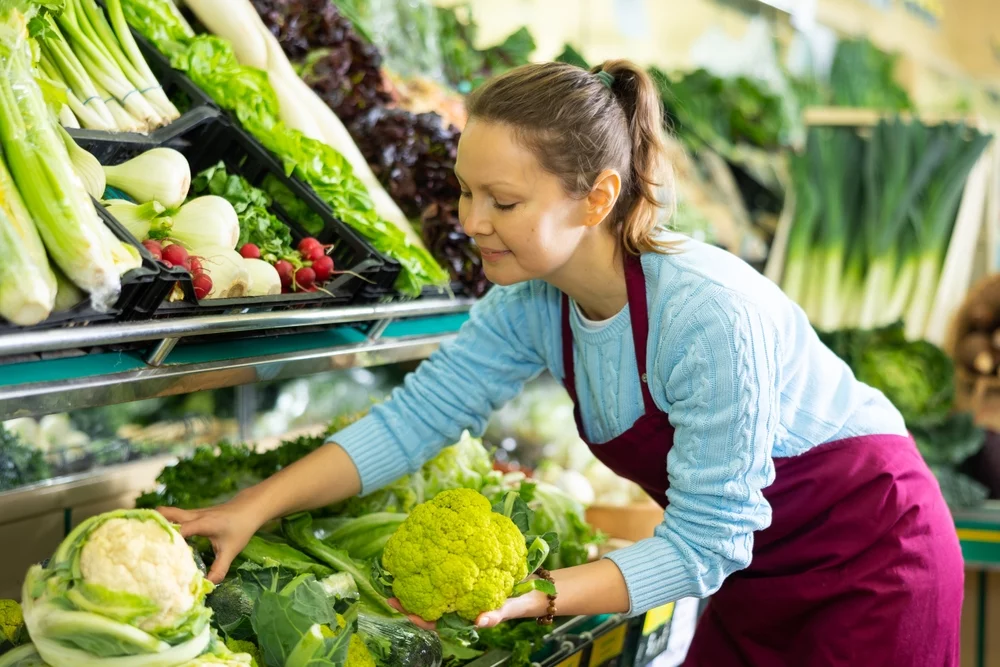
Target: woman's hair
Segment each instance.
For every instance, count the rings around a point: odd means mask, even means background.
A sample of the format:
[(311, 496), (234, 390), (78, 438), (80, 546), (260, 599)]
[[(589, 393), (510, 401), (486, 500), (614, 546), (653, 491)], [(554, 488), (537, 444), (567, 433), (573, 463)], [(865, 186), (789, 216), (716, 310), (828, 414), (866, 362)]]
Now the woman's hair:
[(609, 217), (610, 225), (627, 253), (668, 252), (674, 245), (657, 237), (660, 211), (673, 201), (661, 202), (657, 196), (658, 189), (668, 184), (670, 173), (664, 159), (663, 112), (659, 91), (650, 76), (634, 63), (626, 60), (609, 60), (589, 71), (569, 64), (551, 62), (521, 66), (488, 81), (469, 96), (467, 103), (469, 117), (510, 125), (521, 143), (535, 154), (544, 169), (560, 178), (566, 191), (573, 197), (584, 197), (591, 191), (599, 174), (606, 169), (616, 169), (622, 177), (621, 193)]

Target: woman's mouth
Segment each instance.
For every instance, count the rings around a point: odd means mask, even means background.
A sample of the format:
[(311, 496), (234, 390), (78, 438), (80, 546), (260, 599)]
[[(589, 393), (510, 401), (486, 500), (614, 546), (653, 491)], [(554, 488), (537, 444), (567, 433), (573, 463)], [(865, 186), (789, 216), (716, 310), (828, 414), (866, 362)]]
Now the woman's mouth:
[(497, 262), (506, 256), (512, 253), (508, 250), (493, 250), (480, 247), (480, 252), (484, 261), (492, 263)]

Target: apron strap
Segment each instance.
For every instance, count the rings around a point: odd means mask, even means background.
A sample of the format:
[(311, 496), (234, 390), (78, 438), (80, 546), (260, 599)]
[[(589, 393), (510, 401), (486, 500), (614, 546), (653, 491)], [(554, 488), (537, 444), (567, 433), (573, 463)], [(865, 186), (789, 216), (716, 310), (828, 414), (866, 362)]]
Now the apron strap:
[[(645, 279), (640, 258), (627, 253), (625, 261), (625, 276), (633, 337), (638, 371), (640, 375), (640, 385), (646, 413), (652, 414), (658, 411), (648, 386), (647, 365), (647, 346), (649, 329)], [(561, 319), (562, 327), (562, 346), (565, 382), (565, 386), (574, 403), (578, 405), (576, 389), (572, 330), (570, 320), (570, 301), (568, 295), (563, 294)]]

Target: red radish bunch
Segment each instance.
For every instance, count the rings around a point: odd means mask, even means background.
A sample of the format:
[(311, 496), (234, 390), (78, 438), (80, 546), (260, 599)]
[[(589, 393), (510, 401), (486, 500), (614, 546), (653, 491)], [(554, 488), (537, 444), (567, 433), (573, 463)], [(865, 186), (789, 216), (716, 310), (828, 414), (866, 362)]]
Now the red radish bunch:
[(201, 259), (195, 256), (191, 256), (182, 245), (175, 243), (163, 246), (160, 242), (153, 240), (148, 240), (143, 242), (144, 247), (149, 251), (152, 256), (168, 268), (180, 267), (188, 271), (191, 275), (191, 280), (194, 293), (197, 299), (202, 300), (211, 292), (213, 285), (211, 277), (205, 270)]
[[(327, 254), (333, 245), (324, 245), (312, 237), (305, 237), (298, 243), (296, 252), (281, 258), (273, 264), (278, 273), (283, 293), (307, 291), (315, 291), (334, 275), (334, 259)], [(245, 257), (257, 257), (260, 249), (252, 244), (246, 244), (240, 248), (240, 253)]]

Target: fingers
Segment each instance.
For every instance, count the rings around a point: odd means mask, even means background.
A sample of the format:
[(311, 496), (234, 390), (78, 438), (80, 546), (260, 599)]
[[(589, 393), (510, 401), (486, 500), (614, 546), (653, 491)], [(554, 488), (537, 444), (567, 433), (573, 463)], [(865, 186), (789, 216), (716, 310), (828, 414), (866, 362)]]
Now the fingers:
[(389, 605), (407, 616), (410, 621), (415, 625), (423, 629), (430, 631), (436, 631), (436, 622), (432, 622), (426, 621), (418, 616), (407, 613), (397, 598), (390, 598), (388, 601)]
[(216, 557), (214, 562), (207, 577), (211, 582), (217, 585), (223, 581), (233, 561), (238, 553), (226, 548), (220, 549), (216, 548)]
[(214, 537), (214, 532), (205, 517), (197, 517), (180, 524), (179, 529), (181, 536), (185, 539), (195, 536), (210, 537)]
[(182, 524), (193, 519), (197, 516), (196, 512), (173, 507), (157, 507), (156, 511), (162, 515), (166, 519), (172, 523), (177, 524)]
[(502, 615), (495, 612), (483, 613), (478, 616), (475, 623), (476, 627), (481, 629), (485, 629), (494, 627), (503, 621), (504, 619)]

